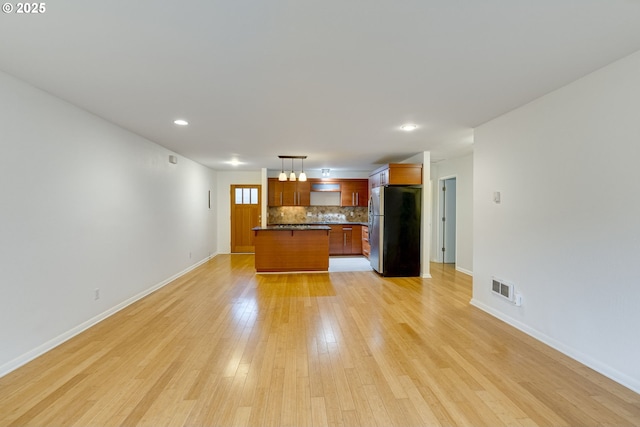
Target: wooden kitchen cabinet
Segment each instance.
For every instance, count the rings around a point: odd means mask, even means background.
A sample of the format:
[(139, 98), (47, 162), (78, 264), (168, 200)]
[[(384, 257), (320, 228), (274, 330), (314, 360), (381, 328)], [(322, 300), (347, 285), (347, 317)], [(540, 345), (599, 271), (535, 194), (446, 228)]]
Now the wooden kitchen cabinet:
[(352, 228), (351, 252), (352, 255), (362, 255), (362, 230), (363, 226), (359, 225), (353, 225)]
[(341, 181), (341, 206), (365, 207), (368, 206), (368, 180), (364, 179), (346, 179)]
[(310, 206), (310, 183), (307, 181), (283, 181), (283, 206)]
[(369, 239), (368, 226), (362, 226), (362, 254), (368, 258), (369, 258), (370, 252), (370, 244)]
[(422, 164), (414, 164), (394, 163), (392, 164), (384, 165), (371, 173), (369, 179), (369, 184), (370, 188), (373, 188), (386, 185), (422, 185)]
[(283, 186), (284, 182), (282, 182), (277, 179), (268, 179), (268, 206), (283, 206)]
[(342, 227), (341, 225), (330, 225), (331, 229), (329, 239), (329, 255), (340, 255), (344, 254), (344, 241), (345, 237), (343, 236)]
[(311, 202), (310, 199), (311, 187), (311, 183), (308, 181), (297, 181), (298, 203), (299, 206), (310, 206)]
[(329, 241), (329, 251), (330, 255), (345, 255), (362, 254), (362, 249), (361, 232), (362, 226), (360, 225), (343, 224), (339, 225), (330, 225), (331, 229)]
[(325, 227), (317, 227), (282, 229), (257, 227), (253, 229), (255, 236), (255, 267), (258, 272), (301, 271), (327, 271), (329, 263), (329, 230)]
[(310, 182), (306, 181), (280, 181), (276, 178), (270, 178), (268, 181), (268, 198), (269, 206), (310, 206)]

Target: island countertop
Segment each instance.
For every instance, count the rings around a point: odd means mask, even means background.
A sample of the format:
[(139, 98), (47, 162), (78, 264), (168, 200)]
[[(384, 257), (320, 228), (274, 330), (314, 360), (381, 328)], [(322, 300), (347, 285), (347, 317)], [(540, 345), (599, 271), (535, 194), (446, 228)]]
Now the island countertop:
[(331, 228), (327, 225), (305, 224), (278, 224), (274, 225), (269, 225), (265, 227), (256, 227), (252, 228), (252, 231), (270, 231), (297, 230), (295, 231), (304, 230), (330, 230)]
[(331, 228), (327, 226), (317, 225), (310, 226), (306, 225), (276, 225), (265, 227), (256, 227), (252, 229), (255, 236), (255, 267), (258, 272), (322, 271), (328, 271), (329, 263), (329, 235)]
[(324, 222), (318, 222), (296, 223), (273, 223), (268, 225), (268, 227), (275, 227), (296, 226), (320, 226), (343, 225), (355, 225), (368, 226), (368, 222), (360, 222), (338, 221), (326, 221)]

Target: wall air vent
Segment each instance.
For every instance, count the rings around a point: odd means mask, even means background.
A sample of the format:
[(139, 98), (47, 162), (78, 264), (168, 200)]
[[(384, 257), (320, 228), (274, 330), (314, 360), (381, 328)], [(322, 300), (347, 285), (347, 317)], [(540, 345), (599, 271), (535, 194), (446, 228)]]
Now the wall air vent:
[(514, 288), (512, 284), (506, 283), (502, 280), (494, 277), (492, 279), (492, 291), (493, 293), (502, 297), (512, 302), (514, 301)]

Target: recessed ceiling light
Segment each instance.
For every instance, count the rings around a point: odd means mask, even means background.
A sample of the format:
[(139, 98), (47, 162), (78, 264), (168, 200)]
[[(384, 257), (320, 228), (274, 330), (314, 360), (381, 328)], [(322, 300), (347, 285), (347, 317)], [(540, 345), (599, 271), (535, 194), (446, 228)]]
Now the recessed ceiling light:
[(400, 127), (401, 130), (409, 132), (414, 130), (417, 129), (418, 126), (414, 124), (405, 124)]
[(178, 120), (174, 120), (174, 124), (181, 126), (185, 126), (189, 124), (186, 120), (180, 119), (176, 119)]

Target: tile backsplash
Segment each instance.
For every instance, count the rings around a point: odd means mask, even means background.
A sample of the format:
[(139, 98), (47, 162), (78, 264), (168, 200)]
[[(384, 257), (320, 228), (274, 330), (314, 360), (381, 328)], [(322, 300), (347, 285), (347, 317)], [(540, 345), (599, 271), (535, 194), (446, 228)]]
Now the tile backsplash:
[(316, 206), (301, 207), (284, 206), (286, 207), (268, 207), (268, 224), (299, 224), (323, 222), (368, 222), (368, 209), (363, 207)]

